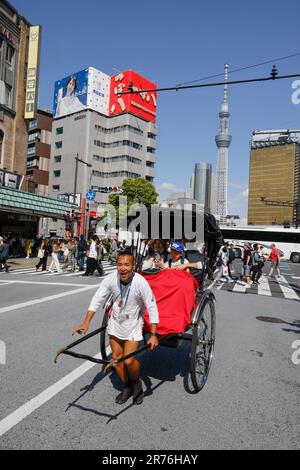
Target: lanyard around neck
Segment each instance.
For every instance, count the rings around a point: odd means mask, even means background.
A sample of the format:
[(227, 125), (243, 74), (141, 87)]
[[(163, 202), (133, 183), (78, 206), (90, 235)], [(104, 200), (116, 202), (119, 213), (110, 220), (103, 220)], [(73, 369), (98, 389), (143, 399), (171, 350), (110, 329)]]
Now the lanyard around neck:
[[(122, 310), (126, 308), (133, 280), (135, 273), (133, 273), (132, 277), (129, 283), (122, 288), (122, 285), (120, 279), (119, 280), (119, 286), (120, 292), (119, 296), (121, 297), (121, 308)], [(123, 302), (123, 298), (125, 298), (125, 301), (123, 305)], [(124, 293), (125, 291), (125, 295)]]

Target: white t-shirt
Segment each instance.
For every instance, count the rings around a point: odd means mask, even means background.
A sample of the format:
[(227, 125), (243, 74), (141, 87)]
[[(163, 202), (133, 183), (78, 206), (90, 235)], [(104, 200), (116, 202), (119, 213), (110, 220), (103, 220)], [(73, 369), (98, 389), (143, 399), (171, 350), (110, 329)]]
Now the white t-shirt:
[(175, 262), (173, 261), (171, 262), (171, 266), (169, 266), (169, 262), (166, 262), (164, 265), (165, 269), (166, 268), (177, 266), (183, 264), (189, 264), (189, 262), (185, 257), (183, 263), (182, 263), (180, 258), (179, 260)]
[(90, 246), (89, 253), (89, 258), (97, 259), (97, 253), (96, 242), (94, 241), (93, 240)]
[[(156, 301), (153, 293), (147, 281), (140, 275), (135, 273), (131, 283), (126, 287), (120, 284), (120, 279), (118, 273), (114, 272), (105, 278), (102, 282), (98, 290), (95, 294), (89, 306), (90, 311), (96, 312), (100, 305), (104, 303), (109, 295), (113, 294), (114, 303), (112, 310), (112, 314), (108, 322), (107, 333), (122, 340), (129, 340), (140, 341), (143, 337), (142, 333), (144, 320), (144, 312), (146, 307), (149, 313), (150, 323), (156, 324), (159, 323), (159, 316)], [(119, 306), (121, 299), (121, 287), (122, 289), (122, 301), (123, 305)]]

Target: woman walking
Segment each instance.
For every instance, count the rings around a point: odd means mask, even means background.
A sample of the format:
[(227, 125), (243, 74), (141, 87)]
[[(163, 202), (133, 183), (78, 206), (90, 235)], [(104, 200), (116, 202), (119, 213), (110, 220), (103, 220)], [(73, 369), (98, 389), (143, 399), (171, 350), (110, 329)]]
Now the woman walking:
[(69, 266), (71, 266), (71, 271), (74, 272), (75, 272), (76, 268), (76, 252), (77, 246), (76, 242), (74, 238), (71, 238), (67, 245), (68, 255), (67, 253), (67, 258), (64, 264), (62, 269), (63, 269), (64, 273), (68, 267)]
[(51, 247), (48, 239), (43, 239), (40, 246), (38, 253), (38, 257), (40, 260), (38, 264), (36, 266), (36, 270), (37, 272), (42, 265), (42, 271), (46, 271), (47, 267), (47, 261), (48, 257), (51, 253)]
[(62, 269), (61, 271), (59, 260), (58, 258), (59, 252), (61, 248), (60, 243), (60, 241), (54, 241), (52, 245), (52, 261), (49, 267), (49, 272), (53, 273), (54, 271), (53, 269), (55, 268), (57, 272), (57, 273), (61, 273)]

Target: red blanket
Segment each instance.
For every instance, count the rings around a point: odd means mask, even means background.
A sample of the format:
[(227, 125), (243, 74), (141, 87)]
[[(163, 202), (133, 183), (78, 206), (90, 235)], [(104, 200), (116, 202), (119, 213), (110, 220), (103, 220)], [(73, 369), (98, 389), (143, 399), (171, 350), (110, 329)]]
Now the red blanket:
[[(190, 322), (190, 317), (194, 303), (194, 297), (198, 283), (192, 275), (178, 270), (166, 269), (157, 274), (147, 275), (144, 276), (148, 282), (155, 296), (157, 302), (160, 321), (157, 330), (157, 334), (164, 335), (170, 333), (183, 333), (186, 327)], [(145, 315), (144, 331), (150, 332), (149, 316), (146, 310)]]

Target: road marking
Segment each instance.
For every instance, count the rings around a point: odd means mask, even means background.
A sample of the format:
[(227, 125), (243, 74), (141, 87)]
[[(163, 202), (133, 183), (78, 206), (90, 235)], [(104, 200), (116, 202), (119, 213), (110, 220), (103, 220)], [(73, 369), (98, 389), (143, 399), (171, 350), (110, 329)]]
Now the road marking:
[[(13, 412), (1, 421), (0, 422), (0, 436), (4, 435), (8, 431), (55, 396), (75, 381), (80, 377), (91, 369), (97, 364), (87, 361), (86, 362), (54, 384), (26, 403)], [(100, 353), (93, 357), (97, 359), (101, 359), (101, 355)]]
[[(0, 281), (2, 282), (6, 282), (6, 284), (24, 284), (43, 285), (63, 286), (80, 287), (85, 287), (85, 285), (84, 284), (66, 283), (55, 282), (47, 281), (28, 281), (12, 280), (8, 280), (6, 281)], [(96, 287), (99, 284), (95, 284)]]
[(300, 277), (294, 276), (292, 276), (293, 279), (300, 280)]
[(268, 296), (272, 296), (272, 295), (269, 283), (266, 277), (265, 276), (261, 276), (259, 280), (258, 289), (258, 294), (261, 295)]
[(246, 285), (241, 285), (243, 284), (236, 283), (233, 288), (232, 291), (232, 292), (236, 292), (245, 293), (247, 289)]
[(285, 297), (289, 299), (293, 299), (300, 300), (299, 297), (290, 285), (284, 276), (283, 277), (282, 275), (280, 280), (278, 279), (277, 281)]
[(33, 300), (22, 303), (17, 304), (6, 307), (0, 309), (0, 314), (19, 309), (34, 305), (41, 303), (47, 302), (71, 295), (73, 295), (89, 290), (98, 288), (97, 284), (92, 286), (86, 286), (81, 288), (66, 292)]

